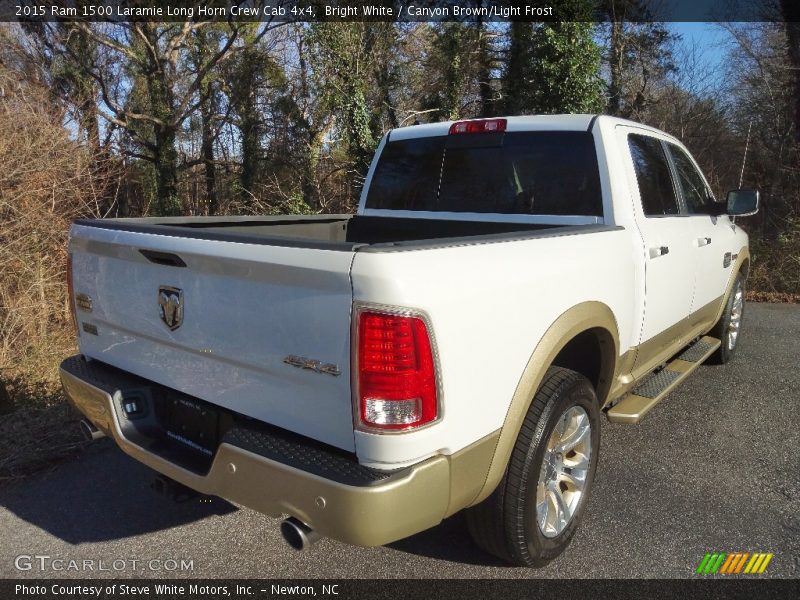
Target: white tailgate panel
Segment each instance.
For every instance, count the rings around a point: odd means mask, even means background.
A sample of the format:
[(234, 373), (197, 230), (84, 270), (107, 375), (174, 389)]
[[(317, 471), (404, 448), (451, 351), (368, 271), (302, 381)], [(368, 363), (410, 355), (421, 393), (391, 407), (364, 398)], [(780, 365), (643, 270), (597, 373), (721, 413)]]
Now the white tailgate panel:
[[(349, 372), (352, 293), (349, 274), (352, 252), (203, 240), (75, 226), (72, 245), (75, 294), (90, 294), (93, 302), (92, 313), (78, 312), (79, 321), (97, 325), (98, 336), (81, 332), (80, 349), (83, 354), (196, 397), (350, 451), (354, 448)], [(184, 295), (184, 322), (173, 332), (161, 321), (158, 299), (159, 285), (180, 288)], [(341, 373), (338, 377), (284, 364), (286, 355), (295, 355), (337, 365)], [(140, 248), (177, 254), (187, 263), (185, 268), (152, 264), (139, 253)]]

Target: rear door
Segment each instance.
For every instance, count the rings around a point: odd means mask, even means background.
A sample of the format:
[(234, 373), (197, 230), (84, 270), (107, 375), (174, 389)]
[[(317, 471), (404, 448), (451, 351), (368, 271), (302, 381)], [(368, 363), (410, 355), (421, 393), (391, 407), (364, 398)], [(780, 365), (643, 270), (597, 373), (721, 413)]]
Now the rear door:
[(643, 241), (645, 268), (645, 310), (639, 346), (650, 341), (655, 345), (652, 352), (640, 352), (637, 358), (637, 366), (647, 361), (660, 349), (678, 340), (682, 329), (681, 324), (691, 311), (695, 277), (693, 232), (686, 217), (681, 214), (678, 192), (673, 180), (669, 161), (663, 141), (649, 132), (631, 127), (618, 127), (622, 148), (629, 150), (628, 175), (635, 219)]
[(352, 251), (276, 246), (190, 238), (76, 225), (72, 231), (73, 283), (79, 306), (80, 350), (85, 355), (214, 404), (347, 450), (354, 449), (349, 373)]

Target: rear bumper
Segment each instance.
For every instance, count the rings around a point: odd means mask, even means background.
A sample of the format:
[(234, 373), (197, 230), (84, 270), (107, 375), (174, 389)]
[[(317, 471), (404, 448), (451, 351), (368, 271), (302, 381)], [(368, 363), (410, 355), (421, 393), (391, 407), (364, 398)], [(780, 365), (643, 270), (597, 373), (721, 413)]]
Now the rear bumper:
[[(61, 381), (70, 402), (97, 427), (114, 440), (124, 452), (158, 472), (202, 493), (216, 495), (272, 516), (290, 514), (326, 536), (360, 546), (383, 545), (435, 526), (446, 516), (468, 504), (471, 488), (483, 484), (497, 436), (482, 440), (461, 462), (470, 471), (453, 478), (452, 468), (453, 457), (440, 455), (392, 473), (368, 472), (352, 458), (352, 465), (332, 448), (329, 455), (317, 446), (310, 451), (307, 467), (277, 455), (275, 441), (244, 443), (250, 434), (225, 436), (215, 452), (205, 473), (178, 464), (138, 438), (121, 407), (126, 390), (141, 391), (143, 381), (97, 362), (74, 357), (63, 362), (60, 369)], [(455, 480), (461, 489), (451, 489)], [(287, 458), (297, 453), (288, 451)]]

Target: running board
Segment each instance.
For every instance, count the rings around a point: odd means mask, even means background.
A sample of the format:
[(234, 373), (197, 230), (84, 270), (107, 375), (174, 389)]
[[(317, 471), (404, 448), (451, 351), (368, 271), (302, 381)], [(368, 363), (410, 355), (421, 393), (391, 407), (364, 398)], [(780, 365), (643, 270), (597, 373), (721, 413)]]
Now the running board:
[(709, 336), (705, 336), (686, 348), (683, 352), (674, 358), (662, 369), (647, 378), (628, 395), (607, 411), (607, 417), (611, 422), (626, 423), (638, 423), (656, 404), (662, 400), (678, 385), (684, 380), (701, 364), (719, 348), (721, 341)]

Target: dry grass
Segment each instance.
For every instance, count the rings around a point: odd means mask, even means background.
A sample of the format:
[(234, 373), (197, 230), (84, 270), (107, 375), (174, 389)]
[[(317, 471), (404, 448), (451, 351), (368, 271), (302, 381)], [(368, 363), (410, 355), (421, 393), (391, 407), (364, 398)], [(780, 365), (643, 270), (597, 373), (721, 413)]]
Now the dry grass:
[(54, 108), (49, 93), (44, 87), (29, 82), (0, 63), (0, 240), (0, 413), (11, 413), (0, 415), (0, 481), (38, 470), (69, 455), (80, 447), (77, 427), (58, 385), (57, 366), (62, 358), (74, 352), (73, 329), (67, 301), (65, 274), (67, 243), (70, 224), (77, 216), (96, 214), (105, 174), (89, 151), (73, 139), (64, 124), (65, 114)]
[(70, 320), (65, 290), (65, 271), (68, 230), (73, 218), (91, 212), (87, 191), (92, 187), (92, 157), (72, 140), (62, 124), (63, 115), (48, 106), (46, 90), (18, 82), (12, 73), (0, 68), (0, 161), (0, 246), (0, 365), (5, 369), (14, 368), (29, 355), (48, 345), (52, 333), (63, 331)]
[(62, 359), (76, 351), (70, 327), (60, 332), (51, 331), (50, 343), (31, 348), (21, 362), (13, 367), (4, 369), (0, 377), (6, 397), (5, 405), (0, 401), (0, 485), (50, 468), (72, 457), (87, 444), (78, 429), (79, 415), (65, 400), (58, 377), (58, 365)]
[(796, 293), (756, 291), (748, 290), (746, 294), (746, 301), (751, 302), (780, 303), (786, 303), (795, 304), (800, 303), (800, 294)]
[[(57, 397), (45, 395), (37, 398), (49, 397), (54, 403), (44, 406), (25, 406), (8, 415), (0, 416), (0, 484), (45, 470), (71, 457), (88, 444), (81, 435), (78, 424), (79, 420), (77, 413), (65, 402), (60, 398), (60, 391)], [(27, 386), (28, 382), (21, 382), (22, 386)]]

